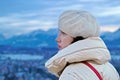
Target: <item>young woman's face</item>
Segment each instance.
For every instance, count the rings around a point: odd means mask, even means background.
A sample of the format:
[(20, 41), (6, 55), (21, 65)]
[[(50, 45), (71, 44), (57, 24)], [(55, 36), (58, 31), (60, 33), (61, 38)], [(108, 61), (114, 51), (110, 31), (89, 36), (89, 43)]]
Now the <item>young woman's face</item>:
[(73, 37), (70, 36), (61, 31), (60, 32), (58, 36), (57, 36), (56, 40), (58, 44), (58, 47), (60, 50), (66, 47), (71, 44), (72, 40), (73, 42)]

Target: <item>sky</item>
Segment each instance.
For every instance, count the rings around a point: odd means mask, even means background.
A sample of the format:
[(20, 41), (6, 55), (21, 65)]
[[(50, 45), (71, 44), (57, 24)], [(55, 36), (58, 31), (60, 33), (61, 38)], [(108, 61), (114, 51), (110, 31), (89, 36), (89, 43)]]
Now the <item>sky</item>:
[(0, 0), (0, 34), (4, 35), (5, 37), (9, 37), (14, 35), (18, 35), (30, 32), (34, 30), (38, 30), (39, 29), (46, 30), (44, 31), (54, 28), (58, 28), (58, 19), (60, 14), (67, 10), (85, 10), (89, 12), (95, 16), (101, 28), (101, 30), (102, 32), (107, 31), (113, 32), (119, 28), (120, 28), (120, 0)]

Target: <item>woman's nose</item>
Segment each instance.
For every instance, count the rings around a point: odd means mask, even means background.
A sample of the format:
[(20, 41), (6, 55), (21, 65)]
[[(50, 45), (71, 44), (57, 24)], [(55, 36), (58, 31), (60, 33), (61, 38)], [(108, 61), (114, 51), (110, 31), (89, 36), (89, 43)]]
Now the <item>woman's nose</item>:
[(55, 40), (57, 41), (55, 42), (60, 42), (60, 39), (58, 35)]

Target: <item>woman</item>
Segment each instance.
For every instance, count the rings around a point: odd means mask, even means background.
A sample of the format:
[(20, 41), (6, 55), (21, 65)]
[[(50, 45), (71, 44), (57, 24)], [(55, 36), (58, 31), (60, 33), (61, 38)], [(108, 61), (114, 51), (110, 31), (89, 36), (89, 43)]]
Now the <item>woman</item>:
[(58, 44), (59, 52), (49, 60), (47, 61), (45, 65), (49, 71), (50, 72), (59, 77), (59, 80), (119, 80), (119, 76), (117, 72), (113, 66), (108, 62), (111, 59), (110, 54), (106, 46), (100, 37), (100, 30), (98, 26), (98, 24), (95, 18), (89, 13), (85, 11), (69, 10), (71, 11), (66, 11), (60, 16), (59, 21), (59, 28), (60, 32), (56, 40)]

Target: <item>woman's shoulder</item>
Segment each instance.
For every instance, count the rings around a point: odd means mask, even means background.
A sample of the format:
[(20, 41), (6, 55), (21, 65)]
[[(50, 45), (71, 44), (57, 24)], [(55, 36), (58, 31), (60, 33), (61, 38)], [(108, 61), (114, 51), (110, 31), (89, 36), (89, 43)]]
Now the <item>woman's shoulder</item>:
[[(77, 79), (75, 80), (95, 80), (93, 79), (97, 80), (98, 78), (94, 72), (86, 65), (84, 63), (80, 62), (81, 63), (74, 63), (67, 66), (63, 71), (61, 75), (61, 77), (68, 77), (64, 75), (73, 76)], [(107, 79), (114, 80), (118, 80), (119, 79), (119, 75), (116, 70), (113, 66), (111, 66), (113, 65), (108, 62), (103, 64), (97, 64), (91, 61), (88, 61), (88, 63), (94, 67), (100, 74), (104, 80), (109, 80)]]
[(103, 64), (103, 68), (104, 66), (103, 71), (103, 76), (105, 76), (105, 80), (109, 80), (107, 79), (114, 80), (119, 80), (120, 78), (120, 77), (117, 71), (113, 65), (112, 64), (108, 62), (108, 63)]
[[(64, 70), (61, 75), (60, 77), (62, 77), (62, 78), (67, 76), (64, 75), (73, 76), (77, 79), (74, 80), (95, 80), (93, 79), (97, 80), (97, 76), (94, 74), (95, 73), (91, 71), (88, 66), (87, 66), (83, 63), (75, 63), (68, 65)], [(62, 79), (61, 78), (61, 80), (62, 80)]]

